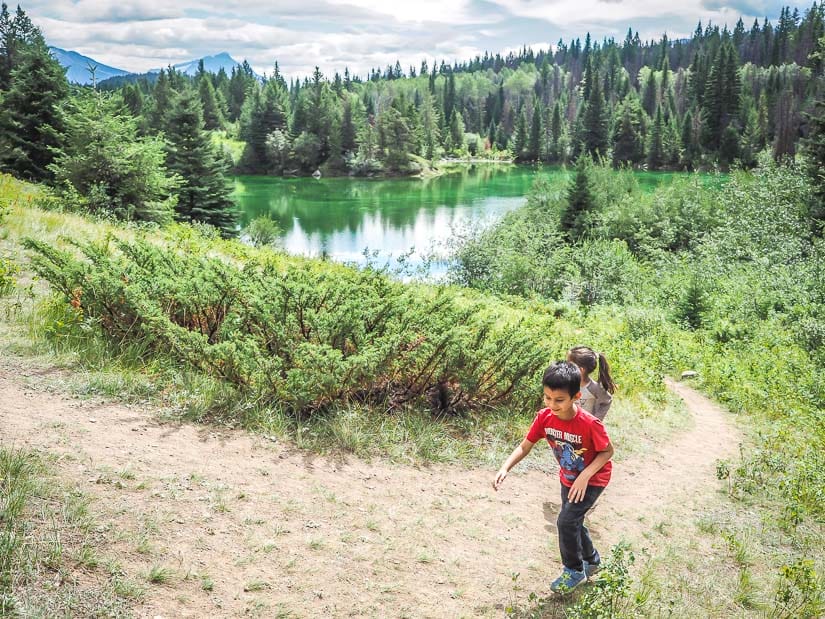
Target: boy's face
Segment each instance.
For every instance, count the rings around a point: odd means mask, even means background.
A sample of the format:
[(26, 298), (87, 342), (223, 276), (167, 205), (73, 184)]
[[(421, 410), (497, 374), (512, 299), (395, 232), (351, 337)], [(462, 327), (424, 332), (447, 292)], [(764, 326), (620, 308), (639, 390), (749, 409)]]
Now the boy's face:
[(567, 390), (563, 389), (553, 389), (543, 386), (543, 400), (546, 407), (551, 409), (553, 414), (563, 419), (572, 418), (575, 412), (574, 405), (575, 399), (579, 397), (579, 393), (575, 396), (571, 396)]

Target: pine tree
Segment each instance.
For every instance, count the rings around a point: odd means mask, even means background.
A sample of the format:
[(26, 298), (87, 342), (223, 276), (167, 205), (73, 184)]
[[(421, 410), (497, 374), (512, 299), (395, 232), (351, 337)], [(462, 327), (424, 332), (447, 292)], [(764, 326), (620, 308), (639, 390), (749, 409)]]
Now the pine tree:
[(513, 151), (517, 160), (523, 161), (526, 157), (526, 151), (528, 136), (526, 114), (525, 109), (522, 107), (521, 111), (519, 112), (515, 135), (513, 141)]
[(644, 113), (637, 98), (633, 95), (625, 98), (617, 110), (618, 118), (614, 133), (613, 162), (615, 166), (624, 163), (636, 164), (641, 163), (644, 158), (643, 126), (644, 120)]
[(805, 155), (805, 168), (811, 184), (813, 197), (810, 214), (815, 231), (821, 236), (825, 233), (825, 101), (818, 101), (812, 114), (807, 115), (808, 125), (808, 135), (802, 144)]
[(582, 139), (585, 150), (589, 155), (603, 156), (607, 154), (609, 142), (609, 119), (599, 80), (595, 80), (592, 88), (583, 119), (583, 134)]
[(178, 197), (176, 213), (179, 220), (204, 222), (218, 228), (224, 236), (232, 236), (236, 231), (237, 211), (231, 196), (231, 188), (225, 178), (226, 166), (215, 151), (209, 136), (204, 129), (202, 113), (199, 97), (194, 90), (186, 89), (174, 101), (167, 117), (166, 133), (167, 143), (167, 168), (182, 178), (182, 184), (177, 193)]
[(657, 108), (655, 118), (650, 133), (647, 160), (648, 166), (652, 169), (657, 169), (661, 168), (665, 160), (664, 143), (664, 123), (661, 108)]
[(204, 75), (198, 82), (199, 95), (203, 109), (205, 128), (209, 130), (216, 130), (223, 129), (225, 121), (223, 114), (218, 105), (214, 87), (209, 76)]
[(646, 81), (645, 81), (642, 98), (642, 105), (644, 109), (651, 118), (654, 116), (658, 100), (657, 97), (657, 91), (656, 80), (654, 72), (651, 70)]
[(461, 114), (454, 107), (449, 124), (449, 137), (452, 147), (455, 152), (460, 152), (464, 150), (464, 123)]
[(586, 156), (581, 156), (577, 163), (575, 178), (568, 189), (566, 206), (562, 212), (559, 227), (568, 243), (574, 243), (582, 238), (586, 234), (595, 204), (591, 189), (590, 170), (591, 160)]
[(58, 187), (65, 187), (66, 182), (86, 200), (90, 209), (111, 214), (124, 219), (163, 222), (171, 219), (174, 203), (173, 195), (178, 182), (166, 171), (163, 138), (156, 136), (139, 138), (136, 117), (124, 113), (118, 97), (110, 97), (102, 93), (85, 91), (78, 94), (70, 102), (66, 125), (66, 144), (50, 167)]
[(9, 76), (9, 90), (2, 94), (2, 107), (0, 111), (0, 166), (24, 178), (32, 180), (46, 180), (52, 176), (47, 167), (53, 162), (56, 150), (62, 145), (64, 122), (61, 106), (68, 95), (68, 87), (62, 67), (51, 55), (41, 34), (19, 8), (12, 27), (18, 29), (12, 43), (14, 47), (13, 60)]
[(538, 161), (541, 147), (541, 105), (537, 97), (534, 101), (530, 132), (527, 147), (526, 158), (532, 161)]

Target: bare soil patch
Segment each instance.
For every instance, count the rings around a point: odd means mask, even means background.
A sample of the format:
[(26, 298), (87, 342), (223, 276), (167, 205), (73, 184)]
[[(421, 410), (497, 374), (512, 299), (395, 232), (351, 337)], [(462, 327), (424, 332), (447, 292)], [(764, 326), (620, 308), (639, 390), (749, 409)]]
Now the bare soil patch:
[[(536, 470), (514, 471), (497, 494), (490, 485), (494, 471), (450, 466), (414, 467), (343, 457), (325, 459), (243, 431), (221, 431), (205, 426), (159, 423), (150, 411), (109, 402), (81, 400), (39, 389), (37, 371), (0, 361), (0, 438), (4, 443), (55, 454), (57, 471), (92, 497), (96, 520), (107, 525), (105, 553), (118, 558), (128, 574), (146, 585), (146, 595), (132, 610), (139, 617), (236, 617), (243, 616), (348, 617), (431, 617), (502, 616), (512, 593), (512, 574), (520, 573), (519, 586), (543, 594), (560, 567), (554, 530), (559, 498), (557, 477)], [(695, 420), (692, 428), (646, 456), (615, 464), (613, 481), (589, 520), (594, 539), (605, 552), (619, 540), (641, 541), (663, 506), (688, 520), (711, 501), (721, 484), (715, 477), (716, 460), (736, 455), (740, 436), (726, 415), (715, 405), (683, 384), (672, 384)], [(147, 577), (152, 569), (166, 568), (167, 582), (151, 585)], [(538, 447), (530, 458), (553, 459), (549, 449)]]

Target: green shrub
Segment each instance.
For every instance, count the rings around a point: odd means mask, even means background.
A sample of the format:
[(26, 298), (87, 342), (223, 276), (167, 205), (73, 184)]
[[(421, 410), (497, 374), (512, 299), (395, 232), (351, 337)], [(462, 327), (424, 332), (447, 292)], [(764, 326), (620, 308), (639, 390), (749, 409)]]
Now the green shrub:
[(385, 403), (391, 409), (412, 401), (427, 402), (434, 410), (453, 411), (505, 404), (533, 409), (539, 371), (548, 359), (542, 342), (554, 317), (500, 323), (499, 316), (472, 302), (463, 303), (446, 289), (418, 288), (397, 283), (374, 271), (284, 266), (271, 257), (236, 266), (197, 251), (161, 248), (145, 242), (76, 243), (83, 259), (30, 239), (26, 245), (35, 252), (33, 267), (62, 294), (63, 302), (75, 309), (51, 326), (56, 337), (72, 327), (78, 315), (99, 325), (110, 338), (123, 344), (138, 341), (266, 401), (276, 402), (294, 412), (311, 412), (343, 399)]

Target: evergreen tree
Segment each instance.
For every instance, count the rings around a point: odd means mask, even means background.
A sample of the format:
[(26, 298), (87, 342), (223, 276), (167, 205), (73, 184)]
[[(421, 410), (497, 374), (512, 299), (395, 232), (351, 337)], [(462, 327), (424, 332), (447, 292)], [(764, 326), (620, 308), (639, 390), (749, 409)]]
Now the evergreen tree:
[(583, 121), (583, 143), (587, 154), (606, 156), (609, 143), (609, 119), (599, 80), (595, 80), (587, 104)]
[(240, 120), (240, 134), (242, 139), (246, 141), (246, 148), (243, 159), (244, 165), (254, 172), (266, 172), (269, 163), (267, 155), (266, 137), (274, 131), (285, 129), (287, 121), (284, 105), (286, 94), (276, 82), (270, 81), (261, 89), (257, 89), (246, 99)]
[(820, 236), (825, 232), (825, 101), (818, 101), (812, 114), (807, 115), (808, 125), (808, 135), (803, 144), (803, 150), (805, 154), (805, 168), (812, 187), (812, 202), (810, 214), (815, 229)]
[(625, 163), (636, 164), (641, 163), (644, 158), (644, 146), (643, 135), (644, 113), (638, 100), (635, 96), (628, 96), (622, 102), (617, 110), (618, 118), (614, 133), (613, 161), (616, 166)]
[(195, 221), (207, 223), (219, 229), (225, 237), (235, 234), (237, 219), (236, 207), (231, 198), (231, 188), (225, 177), (227, 167), (216, 152), (208, 135), (204, 129), (202, 111), (198, 94), (193, 89), (187, 89), (175, 99), (169, 112), (166, 129), (167, 149), (167, 166), (170, 172), (177, 174), (183, 180), (177, 192), (178, 200), (176, 208), (177, 218), (184, 221)]
[[(409, 155), (412, 149), (411, 144), (413, 137), (407, 118), (394, 106), (389, 106), (378, 118), (378, 145), (381, 158), (387, 169), (391, 171), (405, 172), (409, 165)], [(456, 114), (455, 117), (460, 121), (460, 116)]]
[(552, 141), (551, 150), (551, 159), (559, 161), (558, 160), (562, 159), (562, 155), (560, 151), (559, 145), (562, 134), (563, 125), (562, 124), (562, 118), (561, 103), (557, 100), (554, 105), (551, 123), (551, 137)]
[(453, 151), (460, 152), (464, 150), (464, 137), (465, 129), (463, 120), (461, 114), (454, 108), (449, 125), (449, 138)]
[(354, 153), (357, 147), (356, 140), (357, 128), (353, 116), (353, 102), (348, 95), (344, 97), (341, 130), (341, 148), (343, 153)]
[(700, 153), (699, 140), (698, 140), (696, 124), (692, 111), (688, 110), (683, 119), (681, 137), (683, 148), (681, 163), (688, 168), (693, 168), (698, 161)]
[(148, 111), (147, 120), (150, 128), (157, 132), (162, 130), (166, 124), (166, 114), (169, 110), (174, 93), (168, 79), (168, 75), (166, 71), (161, 69), (153, 89), (151, 107)]
[(650, 133), (647, 160), (648, 166), (652, 169), (657, 169), (661, 168), (665, 160), (664, 139), (664, 123), (661, 108), (657, 108), (655, 118)]
[(205, 75), (198, 80), (198, 88), (203, 110), (205, 127), (209, 130), (216, 130), (223, 129), (225, 120), (216, 98), (215, 90), (210, 78)]
[(651, 70), (646, 81), (645, 81), (642, 99), (642, 105), (644, 109), (650, 117), (654, 116), (658, 100), (657, 97), (657, 91), (656, 80), (654, 72)]
[(534, 102), (529, 138), (527, 146), (526, 158), (532, 161), (539, 160), (541, 145), (541, 106), (540, 101), (536, 98)]
[(719, 156), (720, 162), (723, 166), (728, 166), (740, 157), (739, 133), (733, 126), (729, 125), (723, 132), (720, 142)]
[(160, 137), (138, 137), (137, 118), (122, 113), (122, 105), (118, 99), (87, 91), (76, 96), (70, 103), (66, 124), (66, 144), (50, 168), (54, 174), (56, 183), (60, 188), (69, 183), (73, 190), (82, 196), (91, 210), (107, 212), (124, 219), (164, 222), (171, 219), (175, 202), (173, 195), (178, 181), (166, 171), (164, 143)]
[(12, 64), (8, 79), (9, 87), (2, 95), (2, 106), (0, 110), (0, 166), (7, 170), (29, 180), (43, 180), (52, 177), (48, 167), (53, 161), (55, 150), (62, 145), (64, 122), (61, 106), (68, 95), (68, 87), (62, 67), (51, 55), (39, 30), (32, 25), (19, 6), (11, 27), (17, 32), (8, 45), (13, 45)]
[(586, 156), (581, 156), (577, 163), (575, 178), (568, 189), (567, 198), (567, 203), (561, 215), (559, 227), (568, 243), (574, 243), (584, 237), (590, 224), (595, 204), (591, 188), (590, 170), (591, 160)]
[(517, 160), (524, 160), (526, 157), (526, 150), (528, 137), (526, 113), (523, 107), (518, 116), (518, 120), (513, 143), (513, 151)]
[(439, 129), (439, 121), (435, 103), (432, 95), (428, 91), (423, 96), (421, 105), (419, 110), (420, 118), (419, 124), (421, 128), (422, 136), (423, 156), (430, 160), (434, 160), (437, 157), (439, 145), (441, 140)]

